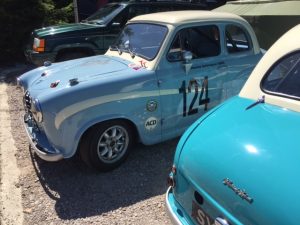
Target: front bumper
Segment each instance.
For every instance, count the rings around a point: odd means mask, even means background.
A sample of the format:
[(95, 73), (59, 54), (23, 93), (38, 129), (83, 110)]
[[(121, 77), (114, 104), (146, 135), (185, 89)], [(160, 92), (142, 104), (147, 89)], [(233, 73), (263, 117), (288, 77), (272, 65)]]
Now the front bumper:
[(190, 224), (184, 215), (183, 211), (176, 201), (176, 200), (174, 197), (172, 187), (169, 187), (166, 193), (165, 200), (166, 210), (169, 217), (171, 221), (174, 225), (186, 225)]
[(24, 54), (27, 60), (28, 61), (38, 66), (43, 66), (45, 61), (49, 61), (54, 62), (55, 58), (55, 54), (53, 53), (41, 53), (33, 51), (28, 49), (29, 50), (25, 50)]
[(50, 144), (46, 136), (43, 132), (39, 131), (35, 124), (35, 123), (29, 114), (25, 114), (24, 117), (24, 123), (23, 123), (31, 146), (39, 157), (44, 160), (47, 161), (58, 161), (62, 159), (63, 159), (63, 155), (55, 150)]

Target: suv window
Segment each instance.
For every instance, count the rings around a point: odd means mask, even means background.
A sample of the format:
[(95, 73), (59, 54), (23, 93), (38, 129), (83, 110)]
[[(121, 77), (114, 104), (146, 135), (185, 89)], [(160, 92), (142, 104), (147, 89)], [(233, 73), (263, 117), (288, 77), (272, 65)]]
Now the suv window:
[(263, 80), (262, 85), (263, 90), (272, 94), (286, 96), (295, 97), (300, 98), (300, 51), (291, 54), (275, 63), (275, 64), (267, 74)]
[(250, 48), (250, 44), (248, 40), (247, 36), (244, 30), (241, 28), (235, 25), (227, 25), (226, 28), (226, 46), (229, 53), (235, 53), (239, 52), (248, 51)]
[(109, 4), (100, 9), (95, 13), (93, 14), (85, 20), (84, 21), (84, 22), (100, 24), (106, 23), (111, 17), (119, 13), (124, 7), (123, 5), (115, 4)]
[(168, 61), (177, 61), (181, 60), (181, 52), (185, 51), (189, 51), (193, 54), (193, 59), (208, 57), (216, 56), (220, 54), (220, 35), (218, 27), (214, 25), (208, 25), (206, 26), (202, 26), (183, 29), (179, 31), (174, 40), (169, 51), (168, 56)]

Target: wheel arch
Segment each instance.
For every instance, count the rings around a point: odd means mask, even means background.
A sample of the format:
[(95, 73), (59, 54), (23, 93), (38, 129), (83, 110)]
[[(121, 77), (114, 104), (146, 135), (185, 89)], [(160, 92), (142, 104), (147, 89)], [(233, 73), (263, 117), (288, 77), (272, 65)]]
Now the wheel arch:
[(80, 144), (84, 138), (89, 132), (91, 130), (100, 124), (105, 122), (118, 121), (122, 121), (127, 123), (132, 129), (134, 133), (133, 136), (137, 138), (135, 138), (135, 142), (141, 141), (140, 140), (140, 135), (137, 127), (135, 123), (131, 120), (125, 117), (112, 117), (114, 118), (109, 118), (96, 121), (92, 121), (86, 124), (83, 128), (78, 131), (76, 135), (75, 140), (78, 140), (75, 146), (75, 150), (74, 153), (78, 154), (78, 149), (80, 145)]
[(87, 47), (81, 46), (83, 47), (72, 47), (62, 48), (58, 50), (55, 56), (55, 61), (56, 63), (59, 59), (61, 57), (66, 54), (71, 53), (77, 52), (79, 53), (83, 53), (87, 55), (88, 56), (96, 55), (95, 54), (94, 50), (88, 47)]
[(54, 57), (55, 61), (57, 61), (58, 57), (63, 54), (66, 53), (74, 51), (81, 52), (81, 51), (84, 52), (88, 53), (92, 55), (95, 55), (96, 53), (96, 46), (92, 45), (94, 44), (84, 43), (79, 43), (75, 44), (64, 44), (58, 45), (52, 50), (56, 53)]

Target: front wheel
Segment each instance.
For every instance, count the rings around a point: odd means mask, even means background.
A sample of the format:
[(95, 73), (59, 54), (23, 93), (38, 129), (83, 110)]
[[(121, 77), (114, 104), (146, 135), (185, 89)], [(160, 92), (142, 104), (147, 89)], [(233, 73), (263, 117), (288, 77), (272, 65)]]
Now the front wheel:
[(131, 148), (133, 144), (133, 128), (123, 121), (108, 121), (100, 124), (89, 130), (87, 134), (83, 138), (80, 144), (80, 153), (81, 157), (85, 163), (94, 168), (101, 171), (108, 171), (113, 169), (120, 165), (124, 161), (128, 155)]

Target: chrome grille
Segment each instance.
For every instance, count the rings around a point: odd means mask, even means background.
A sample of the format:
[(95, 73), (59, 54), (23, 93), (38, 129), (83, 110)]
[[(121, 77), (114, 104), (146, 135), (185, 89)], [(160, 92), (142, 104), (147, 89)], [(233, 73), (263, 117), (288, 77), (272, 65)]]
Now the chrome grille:
[(24, 96), (24, 105), (25, 109), (29, 110), (30, 112), (32, 101), (30, 95), (28, 91), (27, 90)]

